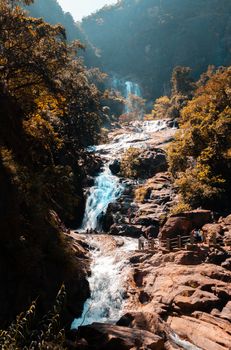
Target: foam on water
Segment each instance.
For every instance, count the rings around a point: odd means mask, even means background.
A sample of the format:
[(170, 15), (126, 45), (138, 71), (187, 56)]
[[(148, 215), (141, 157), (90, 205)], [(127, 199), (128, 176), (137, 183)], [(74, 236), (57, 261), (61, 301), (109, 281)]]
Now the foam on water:
[[(137, 239), (121, 237), (123, 245), (107, 250), (105, 246), (109, 241), (106, 237), (99, 239), (100, 235), (88, 235), (87, 240), (93, 248), (91, 256), (92, 260), (91, 267), (91, 274), (89, 281), (91, 293), (91, 297), (86, 301), (81, 318), (74, 320), (72, 327), (76, 328), (80, 325), (90, 324), (93, 322), (112, 322), (118, 320), (123, 310), (124, 298), (123, 300), (125, 282), (130, 268), (128, 260), (130, 251), (137, 249)], [(100, 154), (105, 163), (102, 172), (96, 177), (94, 186), (90, 188), (87, 200), (84, 218), (82, 226), (82, 231), (89, 229), (95, 229), (100, 230), (100, 219), (107, 209), (108, 205), (120, 197), (123, 190), (123, 186), (118, 177), (114, 176), (109, 169), (109, 165), (111, 161), (120, 157), (124, 150), (132, 146), (137, 147), (145, 147), (147, 140), (151, 137), (150, 133), (160, 130), (166, 127), (166, 122), (162, 121), (154, 121), (150, 122), (136, 122), (130, 125), (131, 132), (115, 137), (110, 144), (91, 147), (89, 150)]]
[(81, 325), (86, 325), (95, 322), (103, 322), (112, 323), (117, 321), (121, 315), (123, 308), (126, 277), (129, 269), (128, 256), (129, 251), (135, 250), (137, 246), (137, 239), (121, 237), (118, 239), (123, 240), (124, 244), (120, 247), (118, 247), (114, 250), (110, 250), (105, 252), (105, 248), (104, 244), (108, 244), (107, 238), (104, 243), (98, 239), (100, 235), (98, 236), (88, 236), (88, 241), (94, 249), (92, 253), (91, 276), (89, 279), (91, 293), (91, 297), (86, 302), (84, 306), (84, 310), (81, 318), (75, 319), (72, 325), (72, 328), (77, 328)]
[(89, 195), (87, 199), (85, 213), (82, 225), (82, 230), (86, 231), (88, 229), (100, 229), (100, 220), (105, 213), (109, 204), (113, 202), (118, 198), (119, 198), (123, 190), (123, 186), (120, 183), (118, 177), (112, 175), (107, 163), (102, 172), (96, 177), (94, 186), (90, 188)]

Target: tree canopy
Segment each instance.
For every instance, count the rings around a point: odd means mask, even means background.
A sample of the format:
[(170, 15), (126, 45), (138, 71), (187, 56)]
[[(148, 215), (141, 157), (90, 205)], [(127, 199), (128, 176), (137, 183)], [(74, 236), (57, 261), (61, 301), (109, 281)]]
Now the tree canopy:
[(231, 137), (230, 133), (231, 127), (231, 68), (221, 68), (212, 74), (210, 69), (207, 75), (208, 79), (204, 79), (205, 75), (199, 81), (194, 96), (181, 111), (180, 130), (177, 135), (176, 139), (172, 144), (169, 150), (169, 159), (170, 169), (177, 180), (176, 183), (182, 196), (184, 201), (194, 207), (200, 206), (209, 207), (225, 207), (228, 203), (230, 197), (231, 179)]

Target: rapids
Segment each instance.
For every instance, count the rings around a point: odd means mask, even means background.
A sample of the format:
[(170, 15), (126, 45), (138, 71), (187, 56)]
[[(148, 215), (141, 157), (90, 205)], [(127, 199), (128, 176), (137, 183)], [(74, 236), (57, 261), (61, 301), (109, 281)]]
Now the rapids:
[[(112, 322), (118, 320), (123, 310), (124, 297), (126, 281), (126, 277), (130, 268), (129, 261), (129, 253), (135, 250), (138, 246), (137, 239), (122, 237), (116, 237), (101, 235), (85, 235), (86, 240), (91, 247), (91, 274), (89, 281), (91, 296), (85, 303), (83, 313), (80, 319), (75, 319), (71, 328), (76, 328), (82, 325), (90, 324), (93, 322)], [(101, 231), (100, 219), (107, 209), (108, 204), (113, 202), (120, 197), (124, 188), (123, 184), (117, 176), (112, 175), (109, 166), (111, 161), (120, 158), (122, 152), (130, 147), (146, 147), (146, 143), (150, 138), (152, 133), (166, 128), (166, 121), (154, 121), (150, 122), (134, 122), (132, 126), (132, 132), (122, 134), (113, 138), (110, 143), (89, 148), (89, 151), (99, 154), (104, 161), (104, 166), (100, 174), (96, 177), (94, 186), (90, 188), (87, 199), (85, 213), (81, 229), (81, 233), (91, 229)]]
[(76, 328), (82, 325), (86, 325), (95, 322), (103, 322), (112, 323), (117, 321), (120, 317), (123, 310), (123, 305), (124, 301), (126, 278), (129, 268), (129, 264), (128, 259), (129, 255), (129, 251), (134, 251), (137, 246), (136, 240), (131, 238), (119, 237), (115, 238), (104, 235), (88, 235), (88, 241), (92, 248), (92, 259), (91, 274), (89, 281), (91, 292), (91, 297), (86, 302), (84, 306), (84, 310), (81, 318), (74, 320), (72, 327)]

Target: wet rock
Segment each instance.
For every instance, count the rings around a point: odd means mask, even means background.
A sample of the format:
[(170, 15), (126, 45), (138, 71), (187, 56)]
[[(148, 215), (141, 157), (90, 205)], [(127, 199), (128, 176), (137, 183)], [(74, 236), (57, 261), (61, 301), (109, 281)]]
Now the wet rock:
[(116, 235), (132, 237), (137, 237), (138, 239), (142, 233), (142, 226), (140, 225), (117, 225), (115, 224), (111, 226), (110, 231), (109, 233), (112, 235)]
[(204, 313), (198, 313), (197, 318), (188, 316), (178, 317), (170, 317), (168, 320), (170, 327), (178, 334), (182, 337), (187, 339), (198, 347), (205, 350), (226, 350), (231, 348), (231, 324), (228, 322), (221, 321), (215, 317)]
[(93, 323), (92, 325), (79, 327), (79, 337), (86, 339), (91, 349), (98, 350), (128, 350), (133, 348), (136, 349), (142, 347), (146, 349), (160, 350), (164, 349), (164, 339), (159, 336), (147, 331), (138, 329), (133, 329), (126, 327), (108, 324)]
[(120, 161), (116, 159), (111, 163), (109, 164), (109, 168), (111, 171), (113, 175), (117, 175), (120, 171)]
[(143, 230), (144, 232), (144, 234), (146, 237), (157, 238), (159, 231), (159, 225), (152, 225), (150, 226), (149, 226)]
[(158, 314), (154, 313), (150, 313), (146, 312), (147, 313), (137, 312), (130, 312), (132, 313), (128, 313), (121, 317), (121, 318), (117, 323), (117, 325), (127, 327), (139, 329), (144, 330), (151, 332), (160, 336), (164, 336), (164, 332), (166, 331), (166, 327), (161, 319)]
[(170, 217), (167, 221), (162, 228), (160, 232), (159, 237), (161, 240), (165, 240), (168, 238), (174, 238), (178, 236), (179, 235), (188, 235), (192, 230), (196, 228), (200, 228), (211, 220), (211, 211), (207, 210), (193, 210), (195, 211), (184, 212)]
[(84, 189), (85, 188), (86, 188), (94, 186), (94, 181), (95, 183), (94, 177), (87, 175), (83, 182)]
[(185, 265), (196, 265), (200, 264), (205, 261), (205, 260), (207, 256), (207, 252), (205, 251), (199, 251), (201, 252), (195, 251), (179, 251), (181, 252), (177, 253), (174, 260), (176, 264)]

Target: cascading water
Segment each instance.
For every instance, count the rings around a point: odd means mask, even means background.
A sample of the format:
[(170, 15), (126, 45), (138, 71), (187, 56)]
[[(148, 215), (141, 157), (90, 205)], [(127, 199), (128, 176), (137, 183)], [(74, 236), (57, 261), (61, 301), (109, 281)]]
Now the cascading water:
[[(86, 302), (84, 306), (84, 310), (81, 318), (74, 320), (71, 328), (76, 328), (81, 325), (85, 325), (94, 322), (112, 322), (118, 320), (123, 310), (123, 300), (127, 275), (129, 267), (129, 252), (135, 250), (137, 246), (137, 240), (125, 237), (115, 238), (105, 235), (87, 235), (87, 240), (92, 248), (91, 276), (89, 278), (91, 296)], [(124, 150), (132, 146), (139, 147), (145, 147), (147, 140), (151, 137), (150, 133), (166, 128), (166, 121), (153, 121), (151, 122), (136, 122), (131, 125), (131, 129), (129, 133), (114, 137), (111, 143), (92, 147), (90, 150), (100, 154), (105, 163), (102, 172), (96, 177), (94, 186), (90, 189), (86, 204), (85, 214), (82, 226), (82, 231), (89, 229), (100, 229), (100, 220), (102, 216), (106, 211), (108, 204), (116, 200), (121, 194), (123, 190), (123, 186), (118, 177), (112, 175), (109, 166), (111, 161), (120, 157)], [(109, 250), (108, 248), (112, 241), (115, 243)]]
[[(141, 97), (141, 92), (140, 88), (138, 84), (130, 81), (126, 81), (125, 84), (125, 98), (129, 103), (130, 95), (134, 95), (140, 97)], [(129, 113), (130, 111), (129, 104), (125, 105), (125, 113)]]
[(112, 175), (107, 163), (105, 164), (103, 172), (95, 179), (95, 185), (91, 189), (87, 200), (86, 205), (85, 213), (83, 221), (82, 228), (85, 231), (89, 229), (94, 229), (100, 230), (101, 226), (100, 222), (107, 209), (109, 203), (113, 202), (122, 194), (123, 186), (119, 183), (119, 179), (115, 176)]
[[(81, 318), (74, 320), (72, 327), (76, 328), (82, 325), (86, 325), (95, 322), (116, 322), (121, 315), (124, 298), (126, 278), (129, 269), (128, 258), (129, 251), (135, 250), (137, 245), (136, 240), (131, 238), (117, 238), (118, 242), (120, 246), (114, 246), (112, 243), (113, 238), (98, 235), (100, 236), (89, 236), (89, 242), (94, 249), (92, 253), (93, 262), (91, 268), (92, 273), (89, 281), (91, 292), (91, 297), (85, 302), (83, 314)], [(111, 243), (113, 247), (109, 247)]]

